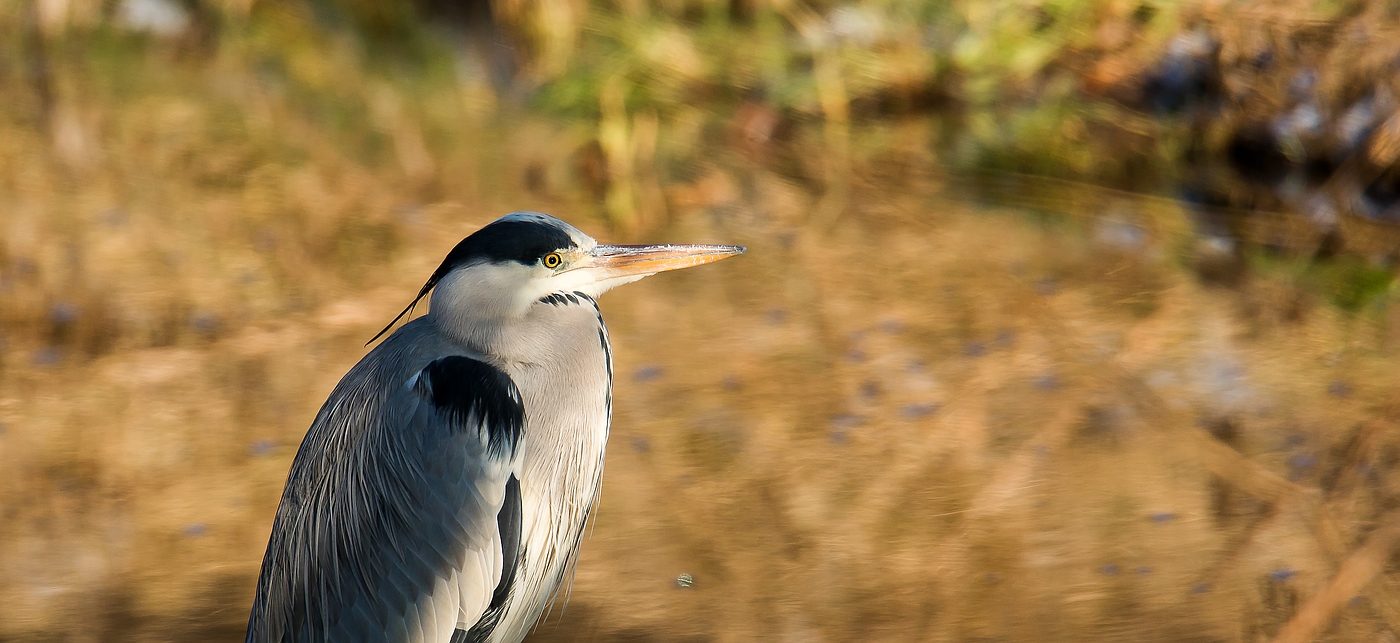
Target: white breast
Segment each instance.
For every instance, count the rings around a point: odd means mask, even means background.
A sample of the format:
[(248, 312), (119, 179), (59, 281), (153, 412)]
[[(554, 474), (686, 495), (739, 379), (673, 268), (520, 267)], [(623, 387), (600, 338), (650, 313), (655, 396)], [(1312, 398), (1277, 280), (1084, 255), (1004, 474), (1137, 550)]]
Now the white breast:
[(513, 337), (511, 355), (518, 359), (505, 367), (521, 392), (526, 411), (523, 470), (521, 482), (523, 518), (522, 551), (515, 584), (502, 619), (489, 640), (500, 643), (521, 641), (553, 600), (562, 583), (568, 583), (586, 522), (598, 496), (610, 420), (612, 372), (607, 333), (595, 301), (574, 294), (575, 303), (535, 305), (527, 323), (521, 324), (530, 334)]

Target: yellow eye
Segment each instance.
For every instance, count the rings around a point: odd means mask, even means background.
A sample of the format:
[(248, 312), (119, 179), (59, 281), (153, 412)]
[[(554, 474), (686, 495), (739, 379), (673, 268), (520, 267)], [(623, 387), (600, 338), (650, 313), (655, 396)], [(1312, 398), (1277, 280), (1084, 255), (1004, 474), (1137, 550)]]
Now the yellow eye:
[(562, 264), (562, 259), (558, 253), (550, 253), (545, 255), (542, 261), (544, 266), (547, 268), (553, 269), (558, 267)]

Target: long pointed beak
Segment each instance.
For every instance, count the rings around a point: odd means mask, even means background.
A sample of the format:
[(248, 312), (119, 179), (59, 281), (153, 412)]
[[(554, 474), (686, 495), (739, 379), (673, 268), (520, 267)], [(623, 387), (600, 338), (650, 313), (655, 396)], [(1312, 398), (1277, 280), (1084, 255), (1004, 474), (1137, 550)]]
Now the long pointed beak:
[(710, 263), (741, 254), (747, 249), (743, 246), (690, 244), (686, 245), (598, 245), (591, 251), (592, 259), (588, 267), (603, 268), (610, 277), (618, 277), (640, 275), (644, 276), (666, 271), (692, 267)]

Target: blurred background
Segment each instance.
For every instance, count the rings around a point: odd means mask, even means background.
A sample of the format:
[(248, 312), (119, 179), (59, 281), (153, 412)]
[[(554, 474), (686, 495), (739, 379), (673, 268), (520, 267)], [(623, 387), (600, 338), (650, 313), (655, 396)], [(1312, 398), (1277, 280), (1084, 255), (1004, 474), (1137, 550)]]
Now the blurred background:
[(509, 210), (544, 210), (606, 240), (747, 243), (746, 257), (621, 288), (602, 300), (617, 354), (616, 411), (601, 504), (565, 609), (555, 609), (531, 641), (1191, 641), (1396, 641), (1400, 628), (1400, 312), (1395, 285), (1400, 213), (1400, 4), (1392, 0), (147, 0), (6, 0), (0, 9), (0, 641), (240, 641), (277, 500), (300, 438), (330, 389), (461, 237)]

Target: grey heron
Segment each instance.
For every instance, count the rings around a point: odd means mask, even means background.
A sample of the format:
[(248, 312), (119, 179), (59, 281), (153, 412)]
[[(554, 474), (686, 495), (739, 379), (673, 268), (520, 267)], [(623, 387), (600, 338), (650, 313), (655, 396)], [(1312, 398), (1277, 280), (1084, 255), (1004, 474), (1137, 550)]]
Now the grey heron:
[(595, 298), (609, 289), (663, 271), (701, 265), (745, 252), (743, 247), (719, 245), (605, 246), (560, 219), (540, 213), (515, 212), (482, 227), (455, 246), (407, 307), (371, 343), (431, 294), (428, 313), (403, 325), (365, 355), (339, 382), (315, 417), (293, 461), (262, 564), (246, 638), (247, 642), (380, 642), (405, 643), (517, 642), (525, 637), (573, 568), (583, 531), (598, 494), (612, 409), (612, 361), (609, 337)]

